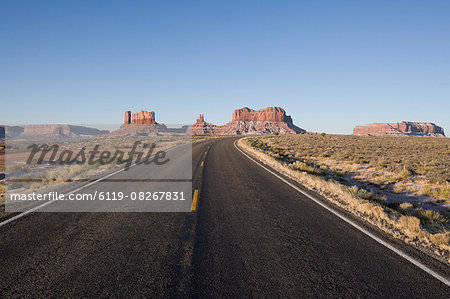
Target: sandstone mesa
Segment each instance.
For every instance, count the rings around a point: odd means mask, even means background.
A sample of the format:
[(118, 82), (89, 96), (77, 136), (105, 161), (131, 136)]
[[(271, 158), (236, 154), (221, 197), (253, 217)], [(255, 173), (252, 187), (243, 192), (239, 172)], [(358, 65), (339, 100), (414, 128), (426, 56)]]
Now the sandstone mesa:
[(101, 130), (94, 128), (89, 127), (81, 126), (58, 124), (41, 124), (37, 125), (9, 126), (2, 126), (4, 130), (5, 137), (10, 138), (22, 138), (26, 139), (33, 138), (63, 138), (86, 137), (90, 137), (108, 133), (110, 132), (107, 130)]
[(269, 107), (256, 111), (245, 106), (244, 108), (235, 110), (232, 115), (232, 121), (222, 126), (219, 126), (206, 122), (202, 113), (193, 125), (189, 127), (185, 126), (178, 129), (167, 128), (164, 124), (157, 123), (155, 119), (155, 112), (142, 110), (139, 113), (133, 114), (129, 111), (125, 111), (124, 124), (117, 130), (110, 133), (106, 136), (154, 136), (163, 135), (169, 133), (189, 133), (190, 129), (193, 135), (229, 135), (252, 134), (290, 134), (305, 133), (306, 131), (294, 125), (290, 116), (286, 115), (285, 110), (279, 107)]
[(202, 113), (200, 116), (192, 127), (192, 135), (230, 135), (253, 134), (291, 134), (306, 133), (306, 131), (294, 125), (291, 117), (286, 114), (285, 110), (280, 107), (269, 107), (258, 110), (254, 110), (247, 107), (235, 110), (232, 115), (232, 121), (222, 126), (217, 126), (204, 121), (204, 116)]
[(151, 111), (141, 110), (140, 112), (133, 114), (129, 111), (125, 111), (124, 122), (119, 129), (101, 137), (133, 136), (156, 136), (168, 131), (168, 128), (164, 124), (160, 124), (156, 122), (155, 117), (155, 112)]
[(444, 130), (440, 127), (430, 122), (415, 122), (403, 121), (399, 123), (374, 123), (365, 125), (357, 126), (353, 129), (353, 135), (381, 136), (418, 136), (441, 137), (445, 137)]
[[(280, 107), (269, 107), (257, 110), (244, 107), (233, 112), (231, 121), (221, 126), (206, 122), (204, 114), (200, 114), (193, 126), (184, 126), (180, 128), (169, 128), (164, 124), (156, 123), (155, 112), (142, 110), (134, 114), (130, 111), (125, 111), (124, 122), (118, 130), (112, 132), (81, 126), (54, 124), (11, 126), (2, 126), (2, 135), (8, 138), (67, 138), (96, 136), (101, 137), (128, 136), (157, 136), (176, 133), (185, 134), (191, 131), (193, 135), (238, 135), (261, 134), (301, 134), (307, 132), (303, 129), (295, 126), (291, 116), (287, 115), (285, 110)], [(445, 137), (444, 129), (430, 122), (417, 122), (404, 121), (397, 123), (377, 123), (355, 126), (352, 135), (381, 136), (416, 136)]]
[(107, 134), (99, 137), (107, 137), (130, 136), (162, 136), (168, 134), (185, 134), (188, 130), (188, 126), (184, 126), (180, 128), (168, 128), (165, 124), (157, 123), (155, 119), (155, 111), (148, 111), (142, 110), (136, 114), (132, 114), (131, 111), (125, 111), (125, 115), (124, 122), (119, 129)]

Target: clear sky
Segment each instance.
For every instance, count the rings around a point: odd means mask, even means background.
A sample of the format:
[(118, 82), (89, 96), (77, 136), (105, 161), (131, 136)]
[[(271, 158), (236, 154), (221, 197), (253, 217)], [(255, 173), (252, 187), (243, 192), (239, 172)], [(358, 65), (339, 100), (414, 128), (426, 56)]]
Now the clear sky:
[(295, 124), (310, 131), (350, 134), (354, 125), (374, 122), (431, 121), (443, 127), (450, 135), (450, 1), (336, 1), (170, 1), (2, 1), (0, 5), (0, 123), (9, 124), (32, 123), (78, 123), (93, 124), (122, 122), (124, 110), (155, 110), (158, 123), (191, 123), (203, 112), (207, 121), (220, 125), (230, 121), (233, 110), (246, 106), (255, 109), (280, 105), (292, 116)]

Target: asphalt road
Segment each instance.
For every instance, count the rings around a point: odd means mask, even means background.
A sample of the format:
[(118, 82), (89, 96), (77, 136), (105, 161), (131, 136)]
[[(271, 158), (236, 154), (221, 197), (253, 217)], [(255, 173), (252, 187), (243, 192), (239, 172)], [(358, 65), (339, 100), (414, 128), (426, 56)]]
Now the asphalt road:
[[(33, 213), (0, 227), (0, 297), (232, 297), (386, 297), (449, 298), (449, 287), (340, 219), (261, 168), (238, 151), (233, 144), (234, 138), (194, 143), (192, 149), (192, 188), (200, 191), (197, 212), (184, 213)], [(113, 188), (127, 189), (129, 182), (117, 180)], [(147, 165), (137, 165), (134, 173), (145, 173)]]

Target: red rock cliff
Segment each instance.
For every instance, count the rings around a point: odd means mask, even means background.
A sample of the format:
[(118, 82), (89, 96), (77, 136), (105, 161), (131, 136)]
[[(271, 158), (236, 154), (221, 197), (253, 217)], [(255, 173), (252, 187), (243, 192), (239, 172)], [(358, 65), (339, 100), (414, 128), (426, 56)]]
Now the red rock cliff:
[(131, 124), (131, 111), (127, 111), (125, 112), (125, 116), (124, 123), (127, 124)]
[(244, 108), (233, 111), (232, 121), (222, 126), (216, 126), (205, 122), (202, 114), (198, 119), (196, 123), (192, 126), (192, 134), (197, 135), (205, 134), (226, 135), (255, 134), (292, 134), (305, 133), (306, 131), (294, 125), (291, 117), (286, 115), (285, 110), (279, 107), (269, 107), (256, 111), (246, 107)]
[(232, 117), (232, 121), (260, 121), (279, 122), (283, 122), (292, 123), (292, 118), (289, 116), (287, 116), (285, 110), (280, 107), (269, 107), (255, 111), (255, 110), (245, 107), (234, 111)]
[(126, 111), (125, 113), (125, 117), (124, 124), (158, 124), (155, 120), (155, 112), (153, 111), (150, 112), (141, 110), (141, 111), (135, 114), (131, 114), (131, 111)]
[(412, 122), (405, 121), (398, 123), (376, 123), (359, 126), (356, 126), (353, 130), (353, 135), (369, 135), (380, 136), (384, 135), (413, 136), (426, 136), (441, 137), (445, 137), (444, 130), (438, 126), (433, 123), (427, 122)]

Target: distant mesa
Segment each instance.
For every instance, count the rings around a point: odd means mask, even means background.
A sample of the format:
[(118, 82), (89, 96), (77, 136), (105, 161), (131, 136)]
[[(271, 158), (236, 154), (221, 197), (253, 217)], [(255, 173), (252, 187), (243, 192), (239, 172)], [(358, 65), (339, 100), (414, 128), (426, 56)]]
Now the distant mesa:
[(232, 121), (222, 126), (217, 126), (204, 121), (204, 116), (202, 113), (200, 116), (192, 127), (192, 135), (229, 135), (252, 134), (291, 134), (306, 133), (306, 131), (294, 125), (291, 117), (286, 114), (285, 110), (280, 107), (269, 107), (256, 111), (245, 106), (244, 108), (235, 110), (232, 115)]
[(102, 134), (106, 134), (110, 132), (107, 130), (101, 130), (94, 128), (82, 126), (69, 125), (61, 124), (42, 124), (38, 125), (9, 126), (3, 126), (4, 128), (6, 138), (17, 138), (21, 139), (38, 138), (64, 138), (87, 137), (96, 136)]
[(441, 137), (445, 137), (444, 130), (440, 127), (430, 122), (415, 122), (403, 121), (399, 123), (374, 123), (365, 125), (357, 126), (353, 129), (353, 135), (383, 136), (418, 136)]

